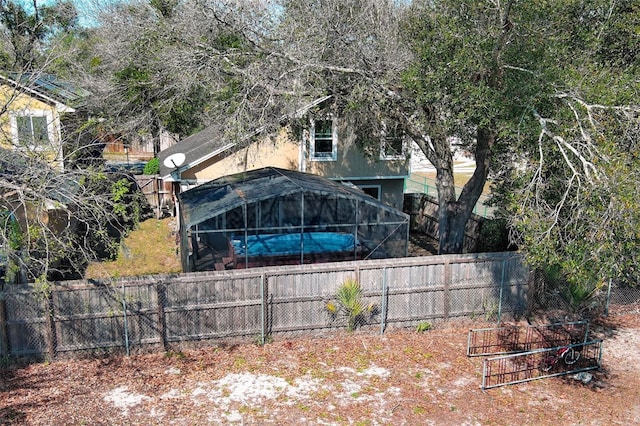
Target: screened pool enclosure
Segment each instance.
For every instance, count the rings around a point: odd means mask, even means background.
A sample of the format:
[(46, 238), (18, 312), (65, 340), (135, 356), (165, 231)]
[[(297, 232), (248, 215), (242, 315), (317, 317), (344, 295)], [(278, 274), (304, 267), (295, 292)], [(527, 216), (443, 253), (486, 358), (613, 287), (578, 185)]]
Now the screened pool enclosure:
[(276, 265), (313, 263), (406, 256), (408, 247), (409, 216), (365, 194), (361, 190), (314, 175), (270, 167), (220, 178), (196, 187), (180, 194), (180, 226), (182, 263), (183, 271), (221, 270)]

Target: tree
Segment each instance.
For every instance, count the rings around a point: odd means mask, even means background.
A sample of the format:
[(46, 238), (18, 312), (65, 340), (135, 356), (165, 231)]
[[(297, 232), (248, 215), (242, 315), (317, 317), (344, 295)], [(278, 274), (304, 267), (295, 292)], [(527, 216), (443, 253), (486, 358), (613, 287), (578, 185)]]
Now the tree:
[[(140, 2), (117, 6), (108, 10), (109, 25), (100, 26), (95, 35), (98, 41), (92, 61), (96, 93), (105, 101), (101, 108), (124, 128), (152, 131), (154, 127), (162, 126), (185, 136), (214, 121), (224, 124), (228, 138), (241, 137), (257, 128), (277, 126), (285, 113), (292, 112), (306, 100), (326, 95), (329, 90), (336, 95), (364, 87), (357, 77), (362, 70), (352, 66), (355, 59), (361, 67), (400, 66), (403, 62), (393, 62), (401, 51), (388, 46), (375, 34), (396, 18), (387, 14), (391, 2), (348, 2), (342, 6), (337, 2), (309, 4), (305, 2), (187, 1), (178, 5)], [(345, 33), (356, 29), (359, 33), (352, 35)], [(352, 44), (348, 39), (354, 37), (359, 41)], [(313, 52), (325, 52), (318, 58)], [(349, 18), (358, 23), (351, 26)], [(373, 68), (369, 73), (380, 73)]]
[[(94, 132), (97, 120), (88, 120), (84, 117), (63, 135), (68, 138), (62, 141), (66, 161), (64, 170), (46, 161), (46, 151), (26, 150), (21, 146), (11, 146), (11, 135), (2, 134), (0, 150), (0, 256), (8, 265), (0, 283), (67, 278), (81, 277), (87, 262), (100, 257), (112, 256), (117, 249), (120, 236), (131, 228), (142, 215), (142, 204), (129, 177), (109, 175), (99, 168), (86, 166), (90, 163), (77, 156), (78, 149), (95, 143)], [(37, 9), (30, 15), (14, 3), (1, 4), (12, 14), (2, 14), (3, 46), (12, 46), (7, 56), (20, 84), (14, 86), (4, 86), (0, 104), (0, 121), (3, 131), (10, 129), (10, 104), (17, 101), (20, 94), (30, 94), (29, 87), (37, 81), (43, 82), (46, 74), (53, 70), (67, 72), (73, 68), (68, 66), (77, 51), (75, 42), (82, 39), (71, 24), (75, 15), (66, 8), (71, 3), (61, 3), (42, 9)]]
[[(440, 253), (457, 253), (462, 251), (465, 227), (473, 209), (482, 192), (493, 165), (492, 161), (494, 153), (509, 143), (507, 129), (513, 120), (523, 116), (523, 110), (532, 95), (525, 75), (509, 75), (507, 58), (510, 52), (521, 47), (512, 22), (513, 1), (497, 3), (471, 1), (455, 2), (442, 1), (417, 5), (405, 33), (416, 57), (403, 78), (404, 100), (399, 112), (407, 117), (407, 130), (437, 170), (436, 184), (438, 188)], [(476, 169), (458, 196), (455, 191), (452, 141), (475, 156)]]
[(102, 127), (111, 134), (118, 135), (129, 141), (144, 136), (153, 138), (155, 154), (160, 150), (160, 135), (164, 130), (186, 136), (203, 127), (203, 111), (208, 103), (209, 95), (205, 89), (206, 85), (200, 78), (202, 74), (188, 74), (192, 70), (176, 68), (176, 63), (187, 59), (188, 48), (178, 34), (183, 30), (177, 27), (175, 15), (179, 9), (177, 2), (167, 1), (141, 2), (106, 4), (102, 13), (95, 18), (102, 23), (90, 32), (90, 55), (82, 61), (85, 69), (84, 85), (95, 94), (91, 109), (103, 119)]
[[(132, 95), (145, 102), (134, 102), (160, 117), (159, 111), (185, 112), (177, 122), (218, 122), (225, 126), (225, 137), (238, 139), (257, 127), (276, 127), (284, 115), (310, 99), (332, 93), (335, 110), (356, 128), (353, 139), (367, 151), (379, 150), (379, 136), (386, 122), (397, 121), (436, 167), (439, 210), (440, 253), (461, 252), (466, 222), (489, 177), (496, 182), (497, 203), (503, 205), (521, 246), (540, 247), (540, 238), (529, 238), (536, 224), (562, 210), (570, 196), (577, 200), (584, 192), (574, 190), (576, 184), (596, 188), (606, 174), (598, 160), (603, 159), (598, 134), (622, 132), (633, 123), (635, 89), (617, 92), (603, 85), (606, 80), (619, 87), (637, 87), (637, 43), (627, 29), (637, 24), (637, 7), (631, 2), (561, 0), (552, 6), (547, 2), (452, 0), (398, 2), (383, 0), (248, 1), (227, 0), (219, 1), (188, 1), (166, 8), (139, 3), (122, 8), (104, 41), (102, 58), (125, 65), (109, 69), (125, 83), (115, 93)], [(459, 195), (455, 193), (453, 175), (453, 152), (456, 147), (469, 151), (476, 159), (476, 170)], [(189, 103), (192, 93), (208, 94), (194, 109), (179, 108)], [(537, 212), (539, 221), (527, 221), (524, 210)], [(594, 119), (596, 110), (610, 117), (606, 120)], [(143, 58), (131, 54), (142, 50)], [(600, 87), (589, 87), (592, 80)]]
[(20, 151), (0, 149), (0, 248), (10, 264), (0, 284), (24, 281), (80, 278), (88, 261), (95, 259), (114, 256), (117, 252), (120, 236), (135, 225), (142, 216), (143, 202), (132, 183), (126, 178), (108, 175), (91, 170), (72, 170), (61, 172), (36, 158), (32, 158)]
[[(539, 67), (527, 69), (545, 77), (553, 85), (538, 94), (539, 101), (531, 104), (530, 117), (534, 118), (534, 126), (519, 146), (520, 161), (509, 161), (519, 167), (503, 170), (504, 174), (497, 175), (495, 191), (514, 232), (514, 238), (524, 250), (531, 265), (544, 270), (559, 271), (565, 282), (565, 291), (577, 305), (611, 279), (633, 284), (637, 282), (638, 220), (640, 213), (634, 200), (638, 189), (638, 144), (640, 107), (637, 102), (640, 86), (638, 75), (638, 41), (619, 29), (637, 26), (640, 9), (631, 2), (608, 2), (595, 0), (588, 2), (563, 1), (562, 7), (547, 15), (543, 55), (538, 60)], [(535, 42), (542, 45), (542, 38)]]
[(20, 72), (30, 72), (42, 69), (55, 53), (51, 48), (52, 44), (47, 39), (60, 33), (71, 31), (77, 26), (77, 12), (72, 2), (67, 0), (61, 0), (49, 5), (38, 5), (37, 1), (33, 0), (33, 11), (29, 12), (23, 4), (13, 0), (2, 0), (0, 4), (0, 24), (3, 50), (0, 64), (4, 70), (12, 70)]

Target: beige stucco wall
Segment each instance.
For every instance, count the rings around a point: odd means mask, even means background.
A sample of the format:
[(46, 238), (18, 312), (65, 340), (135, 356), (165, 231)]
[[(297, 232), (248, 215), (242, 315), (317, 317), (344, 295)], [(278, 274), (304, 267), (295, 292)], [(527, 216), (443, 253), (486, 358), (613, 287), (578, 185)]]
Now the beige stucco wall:
[(199, 183), (209, 181), (223, 176), (270, 166), (298, 171), (299, 145), (296, 141), (289, 140), (284, 132), (277, 137), (261, 140), (237, 149), (229, 155), (228, 152), (213, 158), (199, 166), (194, 167), (181, 175), (181, 179), (196, 179)]

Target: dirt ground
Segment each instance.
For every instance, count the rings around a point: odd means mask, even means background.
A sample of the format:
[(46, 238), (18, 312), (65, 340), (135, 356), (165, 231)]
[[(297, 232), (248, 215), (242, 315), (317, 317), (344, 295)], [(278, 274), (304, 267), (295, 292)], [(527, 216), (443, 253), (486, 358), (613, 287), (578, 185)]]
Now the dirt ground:
[(238, 424), (311, 425), (621, 425), (640, 424), (640, 313), (630, 315), (612, 315), (605, 321), (591, 327), (595, 337), (604, 338), (602, 369), (594, 372), (593, 380), (587, 384), (568, 376), (544, 379), (486, 390), (481, 390), (482, 358), (466, 357), (468, 329), (496, 325), (469, 321), (436, 324), (430, 331), (392, 330), (382, 335), (369, 331), (280, 340), (261, 346), (253, 344), (232, 345), (177, 352), (7, 366), (0, 370), (0, 425), (170, 425)]

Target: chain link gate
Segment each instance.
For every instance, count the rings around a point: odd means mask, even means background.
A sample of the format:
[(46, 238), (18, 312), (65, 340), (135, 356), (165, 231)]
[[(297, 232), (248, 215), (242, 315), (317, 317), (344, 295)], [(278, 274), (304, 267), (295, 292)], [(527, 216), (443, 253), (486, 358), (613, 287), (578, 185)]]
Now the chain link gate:
[(567, 345), (575, 343), (571, 340), (587, 341), (589, 332), (589, 323), (585, 321), (572, 322), (525, 326), (509, 325), (491, 328), (473, 329), (469, 330), (468, 337), (467, 356), (482, 356), (514, 353)]
[(570, 374), (599, 368), (601, 364), (602, 348), (602, 341), (596, 340), (588, 341), (589, 325), (587, 321), (571, 322), (524, 326), (510, 325), (492, 328), (469, 329), (467, 351), (468, 356), (502, 355), (484, 359), (482, 389), (486, 389), (504, 385), (520, 383), (541, 378)]
[[(571, 345), (486, 358), (483, 365), (482, 389), (487, 389), (512, 384), (520, 383), (543, 378), (572, 374), (600, 368), (602, 353), (602, 340), (595, 340), (587, 342)], [(562, 356), (563, 351), (570, 348), (580, 354), (576, 361), (567, 361)]]

